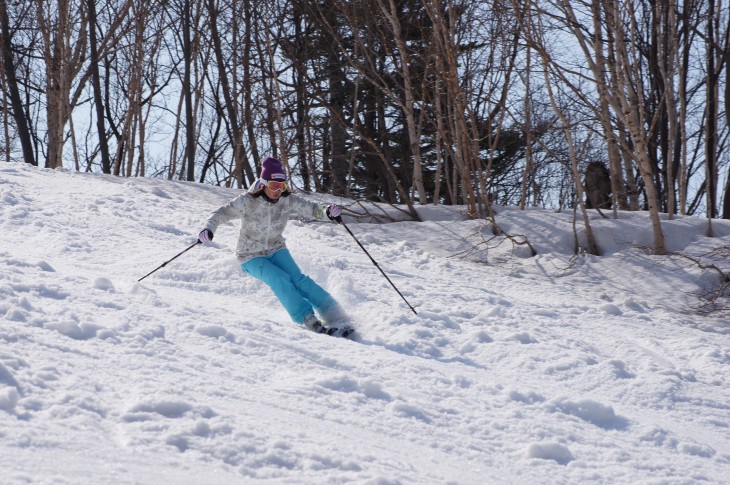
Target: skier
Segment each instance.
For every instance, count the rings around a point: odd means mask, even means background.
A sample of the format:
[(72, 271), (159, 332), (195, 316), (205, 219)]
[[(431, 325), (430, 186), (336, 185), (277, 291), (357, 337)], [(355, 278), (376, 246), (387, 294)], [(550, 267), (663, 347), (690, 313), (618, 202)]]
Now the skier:
[(324, 326), (314, 311), (327, 323), (343, 319), (345, 315), (340, 306), (331, 295), (300, 270), (287, 248), (282, 234), (290, 215), (294, 215), (332, 221), (340, 218), (341, 210), (336, 204), (322, 205), (307, 200), (291, 192), (281, 160), (267, 156), (263, 161), (260, 178), (249, 190), (213, 212), (198, 237), (201, 243), (212, 241), (215, 232), (220, 223), (240, 218), (241, 226), (236, 251), (236, 255), (244, 272), (266, 283), (271, 289), (294, 321), (317, 333), (346, 336), (352, 330)]

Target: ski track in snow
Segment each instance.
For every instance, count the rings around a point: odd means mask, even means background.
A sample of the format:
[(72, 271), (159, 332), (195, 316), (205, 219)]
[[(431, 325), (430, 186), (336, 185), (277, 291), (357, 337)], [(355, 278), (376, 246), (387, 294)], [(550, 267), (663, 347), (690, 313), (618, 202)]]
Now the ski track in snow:
[[(291, 221), (286, 233), (292, 253), (304, 271), (328, 288), (348, 309), (359, 332), (353, 341), (311, 334), (290, 323), (283, 309), (261, 284), (242, 275), (232, 254), (238, 225), (221, 226), (213, 244), (196, 248), (138, 284), (136, 280), (192, 243), (208, 213), (234, 196), (233, 190), (191, 184), (42, 170), (13, 163), (0, 166), (0, 406), (1, 483), (361, 483), (365, 484), (604, 483), (726, 483), (730, 466), (730, 334), (726, 321), (681, 312), (692, 299), (665, 301), (666, 288), (692, 288), (702, 276), (696, 268), (626, 250), (572, 262), (559, 228), (569, 227), (569, 216), (540, 211), (506, 212), (499, 216), (525, 234), (538, 233), (545, 249), (531, 259), (499, 246), (481, 256), (498, 263), (486, 265), (451, 256), (469, 248), (482, 223), (473, 221), (402, 222), (384, 225), (350, 224), (352, 230), (419, 313), (414, 315), (341, 226)], [(718, 220), (721, 236), (715, 244), (730, 243), (730, 225)], [(680, 230), (672, 241), (683, 248), (693, 241), (679, 241)]]

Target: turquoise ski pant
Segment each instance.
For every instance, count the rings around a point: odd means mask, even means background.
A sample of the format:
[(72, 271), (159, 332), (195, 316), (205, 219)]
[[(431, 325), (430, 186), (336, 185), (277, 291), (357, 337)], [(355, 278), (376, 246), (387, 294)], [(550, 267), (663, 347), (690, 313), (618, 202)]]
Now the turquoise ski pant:
[(256, 257), (240, 265), (243, 271), (268, 285), (282, 304), (294, 322), (301, 324), (305, 318), (315, 310), (321, 314), (332, 308), (336, 303), (333, 297), (310, 278), (302, 272), (291, 256), (288, 249), (282, 249), (270, 255)]

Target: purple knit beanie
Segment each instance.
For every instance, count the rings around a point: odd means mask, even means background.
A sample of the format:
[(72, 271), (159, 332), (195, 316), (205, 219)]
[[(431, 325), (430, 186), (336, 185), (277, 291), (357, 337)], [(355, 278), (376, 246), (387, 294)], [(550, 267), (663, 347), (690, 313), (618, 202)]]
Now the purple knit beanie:
[(287, 178), (281, 161), (275, 158), (271, 157), (266, 157), (262, 163), (262, 169), (260, 178), (268, 181), (272, 180), (277, 181), (285, 181)]

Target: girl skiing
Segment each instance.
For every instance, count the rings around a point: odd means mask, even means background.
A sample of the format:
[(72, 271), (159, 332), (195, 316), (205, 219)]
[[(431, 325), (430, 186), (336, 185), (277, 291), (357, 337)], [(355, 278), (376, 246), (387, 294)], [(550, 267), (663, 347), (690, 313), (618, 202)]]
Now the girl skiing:
[(324, 326), (314, 312), (319, 314), (326, 323), (341, 319), (345, 316), (340, 307), (331, 295), (301, 271), (286, 248), (285, 239), (282, 234), (291, 215), (296, 215), (324, 220), (337, 220), (342, 212), (336, 204), (322, 205), (307, 200), (291, 192), (281, 161), (267, 156), (263, 162), (260, 178), (249, 190), (213, 212), (199, 235), (199, 240), (203, 243), (210, 241), (220, 223), (239, 218), (242, 222), (235, 253), (244, 272), (266, 283), (271, 289), (294, 321), (317, 333), (346, 336), (352, 330)]

